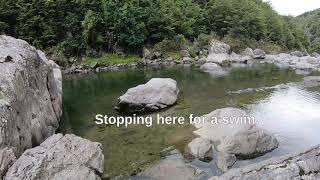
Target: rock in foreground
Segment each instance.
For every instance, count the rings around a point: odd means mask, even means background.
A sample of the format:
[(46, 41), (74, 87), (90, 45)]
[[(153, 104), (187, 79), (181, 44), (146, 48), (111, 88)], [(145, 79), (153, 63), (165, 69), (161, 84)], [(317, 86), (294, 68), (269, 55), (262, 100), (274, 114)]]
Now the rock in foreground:
[[(58, 85), (59, 80), (58, 75), (61, 79), (61, 72), (59, 66), (50, 64), (43, 52), (37, 50), (24, 41), (7, 36), (0, 36), (0, 125), (0, 156), (6, 154), (6, 156), (0, 163), (1, 169), (6, 170), (6, 166), (10, 165), (15, 158), (20, 156), (25, 149), (31, 148), (40, 144), (47, 138), (54, 134), (59, 124), (59, 119), (62, 112), (61, 108), (62, 104), (62, 85)], [(0, 180), (4, 172), (0, 172)]]
[(74, 135), (68, 135), (56, 134), (49, 138), (39, 146), (25, 151), (22, 156), (18, 159), (8, 171), (5, 177), (5, 180), (21, 180), (25, 179), (32, 180), (83, 180), (100, 180), (103, 170), (104, 157), (101, 148), (101, 144), (88, 141), (90, 140), (83, 139)]
[(120, 113), (127, 114), (138, 114), (157, 111), (172, 105), (176, 103), (179, 90), (177, 86), (177, 82), (175, 80), (168, 78), (153, 78), (147, 83), (130, 89), (123, 95), (119, 99), (118, 105), (115, 109)]
[(244, 168), (231, 170), (219, 177), (214, 177), (209, 180), (269, 180), (273, 179), (284, 180), (302, 180), (300, 179), (309, 180), (313, 180), (320, 179), (320, 146), (311, 149), (298, 155), (271, 159), (257, 164), (253, 164)]

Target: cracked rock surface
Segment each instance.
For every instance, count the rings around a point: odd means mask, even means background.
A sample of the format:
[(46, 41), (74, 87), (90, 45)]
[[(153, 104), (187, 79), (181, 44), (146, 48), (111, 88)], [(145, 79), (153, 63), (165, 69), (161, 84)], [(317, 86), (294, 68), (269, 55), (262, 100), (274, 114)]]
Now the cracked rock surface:
[(315, 180), (320, 179), (320, 146), (316, 147), (304, 152), (297, 155), (278, 158), (269, 159), (269, 160), (247, 166), (245, 168), (233, 169), (219, 177), (212, 177), (210, 180), (263, 180), (269, 180), (273, 179), (280, 180)]
[(1, 35), (0, 38), (0, 157), (2, 157), (0, 164), (0, 179), (2, 178), (9, 165), (27, 149), (31, 148), (40, 144), (47, 138), (54, 134), (59, 124), (59, 119), (62, 112), (61, 108), (62, 104), (62, 86), (58, 86), (57, 82), (62, 82), (57, 76), (61, 76), (61, 72), (59, 66), (50, 64), (44, 53), (38, 50), (23, 40)]
[(72, 135), (55, 134), (42, 143), (40, 146), (25, 151), (22, 155), (13, 165), (8, 171), (5, 177), (5, 180), (21, 180), (23, 179), (34, 180), (100, 180), (103, 172), (104, 156), (103, 156), (100, 143), (95, 143), (85, 139)]

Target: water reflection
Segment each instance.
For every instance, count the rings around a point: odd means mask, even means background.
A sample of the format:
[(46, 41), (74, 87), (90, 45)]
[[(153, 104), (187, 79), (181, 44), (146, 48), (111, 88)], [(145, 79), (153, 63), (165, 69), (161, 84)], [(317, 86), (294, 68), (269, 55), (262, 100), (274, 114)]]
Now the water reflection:
[(279, 151), (283, 154), (293, 152), (297, 152), (320, 143), (320, 139), (316, 137), (320, 135), (319, 129), (314, 127), (320, 127), (320, 98), (319, 94), (311, 92), (295, 87), (288, 87), (290, 88), (276, 90), (271, 96), (255, 105), (251, 106), (251, 111), (259, 122), (262, 127), (269, 130), (278, 136), (280, 143)]

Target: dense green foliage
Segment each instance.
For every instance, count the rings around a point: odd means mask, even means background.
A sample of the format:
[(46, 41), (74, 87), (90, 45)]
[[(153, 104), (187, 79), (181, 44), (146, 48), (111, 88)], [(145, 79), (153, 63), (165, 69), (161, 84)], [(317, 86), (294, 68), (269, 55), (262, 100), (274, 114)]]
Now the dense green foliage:
[(309, 37), (310, 45), (309, 50), (312, 52), (316, 52), (320, 53), (320, 9), (317, 9), (317, 10), (306, 13), (298, 17), (297, 18), (296, 23), (305, 29), (308, 39)]
[(170, 40), (176, 37), (192, 42), (206, 35), (215, 34), (220, 38), (226, 40), (237, 47), (252, 46), (262, 44), (275, 44), (279, 47), (286, 49), (301, 49), (309, 45), (302, 29), (297, 26), (292, 22), (292, 18), (279, 16), (268, 3), (258, 0), (124, 0), (7, 0), (0, 0), (0, 32), (26, 40), (38, 47), (53, 52), (57, 52), (69, 56), (77, 56), (94, 52), (114, 52), (123, 51), (140, 52), (143, 46), (156, 44), (165, 40)]

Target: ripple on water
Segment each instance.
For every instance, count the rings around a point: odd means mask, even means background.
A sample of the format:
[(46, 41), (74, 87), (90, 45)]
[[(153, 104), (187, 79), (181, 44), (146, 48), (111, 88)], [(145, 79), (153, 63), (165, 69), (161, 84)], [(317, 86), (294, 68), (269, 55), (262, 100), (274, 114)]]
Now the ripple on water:
[(268, 130), (277, 136), (280, 143), (279, 148), (264, 156), (251, 161), (252, 162), (259, 161), (270, 157), (283, 155), (300, 152), (316, 145), (320, 144), (320, 138), (319, 140), (320, 132), (318, 128), (320, 125), (320, 95), (316, 92), (311, 92), (304, 89), (292, 86), (285, 89), (277, 89), (267, 98), (257, 103), (250, 106), (249, 109), (256, 119), (259, 126)]

